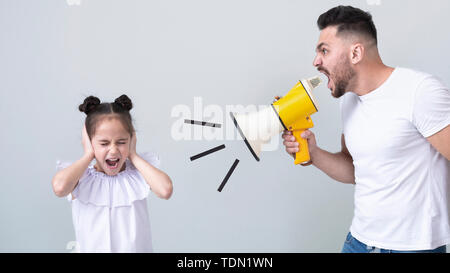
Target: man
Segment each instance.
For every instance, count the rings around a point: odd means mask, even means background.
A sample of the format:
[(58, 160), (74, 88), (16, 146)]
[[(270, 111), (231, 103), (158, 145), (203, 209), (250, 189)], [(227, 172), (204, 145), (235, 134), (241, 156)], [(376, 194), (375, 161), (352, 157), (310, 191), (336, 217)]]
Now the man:
[[(446, 244), (450, 244), (450, 224), (449, 213), (450, 189), (450, 91), (431, 75), (403, 68), (394, 68), (384, 65), (378, 52), (376, 28), (369, 13), (349, 6), (337, 6), (318, 17), (318, 26), (321, 31), (313, 65), (328, 78), (328, 86), (333, 97), (340, 98), (343, 125), (342, 150), (335, 154), (318, 148), (314, 134), (310, 131), (305, 131), (302, 137), (308, 140), (312, 164), (334, 179), (344, 183), (355, 184), (354, 215), (342, 252), (370, 252), (377, 250), (384, 252), (446, 252)], [(285, 131), (283, 137), (287, 152), (294, 156), (300, 147), (290, 132)]]

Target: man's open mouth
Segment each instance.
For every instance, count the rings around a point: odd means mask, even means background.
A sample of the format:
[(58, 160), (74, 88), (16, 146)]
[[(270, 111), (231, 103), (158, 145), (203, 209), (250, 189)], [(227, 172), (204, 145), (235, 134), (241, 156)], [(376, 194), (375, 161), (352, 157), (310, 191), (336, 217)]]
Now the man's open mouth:
[(322, 69), (318, 69), (319, 72), (323, 74), (327, 77), (328, 81), (327, 87), (331, 90), (331, 86), (330, 81), (331, 81), (329, 73)]

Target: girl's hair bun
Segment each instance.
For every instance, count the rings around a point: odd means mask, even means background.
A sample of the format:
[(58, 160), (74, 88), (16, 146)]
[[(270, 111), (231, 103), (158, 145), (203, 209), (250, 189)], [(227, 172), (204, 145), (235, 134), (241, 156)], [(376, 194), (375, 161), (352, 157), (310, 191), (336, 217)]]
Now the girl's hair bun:
[(79, 110), (87, 115), (93, 111), (100, 103), (100, 99), (91, 95), (84, 100), (83, 104), (79, 105)]
[(118, 105), (124, 109), (124, 110), (129, 111), (132, 109), (133, 105), (131, 100), (126, 94), (122, 95), (116, 99), (115, 99), (114, 103), (118, 104)]

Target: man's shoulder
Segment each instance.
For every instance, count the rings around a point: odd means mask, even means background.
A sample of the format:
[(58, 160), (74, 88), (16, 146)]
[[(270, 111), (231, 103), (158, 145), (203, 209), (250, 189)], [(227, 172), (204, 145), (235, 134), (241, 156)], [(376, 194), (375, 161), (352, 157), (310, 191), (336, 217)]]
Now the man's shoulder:
[(399, 67), (398, 66), (395, 70), (397, 77), (398, 81), (402, 84), (407, 84), (418, 85), (424, 80), (428, 79), (432, 79), (435, 78), (431, 74), (421, 71), (409, 68)]
[(399, 75), (398, 79), (399, 79), (398, 83), (402, 84), (410, 90), (414, 90), (418, 92), (430, 92), (434, 90), (447, 89), (447, 88), (443, 82), (440, 78), (429, 73), (424, 72), (406, 68), (398, 68)]
[(397, 67), (394, 72), (394, 76), (391, 82), (388, 86), (393, 92), (386, 93), (394, 99), (395, 98), (401, 101), (406, 104), (411, 104), (414, 99), (417, 98), (417, 95), (424, 92), (430, 92), (431, 90), (443, 88), (442, 82), (436, 77), (429, 73), (424, 72), (417, 70), (409, 68)]

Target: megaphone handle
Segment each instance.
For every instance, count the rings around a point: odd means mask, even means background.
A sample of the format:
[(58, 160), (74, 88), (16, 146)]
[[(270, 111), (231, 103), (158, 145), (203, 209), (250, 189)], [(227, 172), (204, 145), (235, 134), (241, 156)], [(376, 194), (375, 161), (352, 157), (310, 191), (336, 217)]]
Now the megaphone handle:
[(295, 154), (295, 162), (294, 160), (295, 165), (303, 163), (306, 163), (310, 161), (310, 158), (308, 144), (307, 140), (301, 137), (301, 134), (306, 130), (293, 130), (293, 134), (296, 140), (299, 144), (299, 150), (300, 151)]

